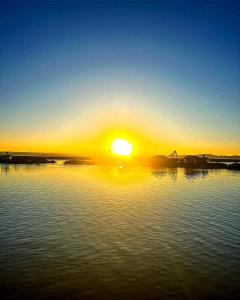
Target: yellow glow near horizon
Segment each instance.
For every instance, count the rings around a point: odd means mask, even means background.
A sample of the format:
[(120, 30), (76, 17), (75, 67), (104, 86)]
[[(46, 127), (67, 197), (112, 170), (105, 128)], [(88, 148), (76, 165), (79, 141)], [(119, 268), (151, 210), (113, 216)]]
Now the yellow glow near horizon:
[(123, 156), (130, 156), (132, 152), (133, 149), (132, 144), (130, 144), (127, 140), (123, 139), (116, 139), (112, 142), (111, 149), (114, 154), (115, 154)]

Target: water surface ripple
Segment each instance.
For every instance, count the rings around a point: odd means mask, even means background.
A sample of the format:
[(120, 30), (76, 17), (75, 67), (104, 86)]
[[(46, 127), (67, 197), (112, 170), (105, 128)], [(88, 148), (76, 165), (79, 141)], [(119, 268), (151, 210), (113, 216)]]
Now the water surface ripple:
[(96, 166), (66, 166), (57, 164), (48, 166), (1, 166), (0, 179), (0, 299), (214, 299), (234, 299), (240, 291), (239, 287), (240, 277), (240, 173), (236, 171), (220, 170), (205, 170), (163, 169), (159, 170), (141, 169), (133, 170), (107, 169)]

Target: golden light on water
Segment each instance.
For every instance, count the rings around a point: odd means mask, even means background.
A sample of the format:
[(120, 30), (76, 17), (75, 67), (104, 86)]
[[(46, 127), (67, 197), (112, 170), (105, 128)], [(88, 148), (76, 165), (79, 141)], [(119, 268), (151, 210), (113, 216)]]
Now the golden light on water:
[(120, 139), (118, 138), (113, 141), (111, 145), (111, 149), (112, 153), (122, 156), (130, 156), (132, 152), (133, 148), (131, 143), (124, 139)]

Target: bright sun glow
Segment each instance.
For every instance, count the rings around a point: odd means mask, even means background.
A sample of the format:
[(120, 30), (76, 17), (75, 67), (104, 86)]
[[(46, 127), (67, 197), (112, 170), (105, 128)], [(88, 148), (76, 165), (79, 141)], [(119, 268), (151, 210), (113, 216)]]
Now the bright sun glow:
[(111, 149), (114, 154), (125, 156), (130, 156), (130, 155), (132, 152), (132, 148), (133, 148), (131, 144), (126, 140), (122, 139), (116, 139), (112, 142)]

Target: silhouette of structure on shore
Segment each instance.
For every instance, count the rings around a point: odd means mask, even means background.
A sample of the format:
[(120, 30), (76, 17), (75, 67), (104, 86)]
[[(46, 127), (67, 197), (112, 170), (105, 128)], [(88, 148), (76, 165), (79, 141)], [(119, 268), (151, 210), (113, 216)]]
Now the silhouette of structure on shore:
[(153, 156), (148, 160), (147, 165), (151, 166), (152, 168), (171, 167), (181, 167), (189, 169), (194, 169), (198, 168), (203, 169), (223, 169), (236, 170), (240, 170), (240, 164), (238, 163), (233, 163), (228, 165), (224, 163), (218, 162), (210, 162), (210, 161), (204, 154), (200, 157), (196, 155), (189, 155), (181, 159), (179, 159), (175, 154), (175, 150), (172, 154), (168, 157), (161, 155), (157, 155)]
[(176, 158), (174, 159), (178, 158), (178, 155), (176, 150), (175, 150), (168, 156), (171, 158)]

